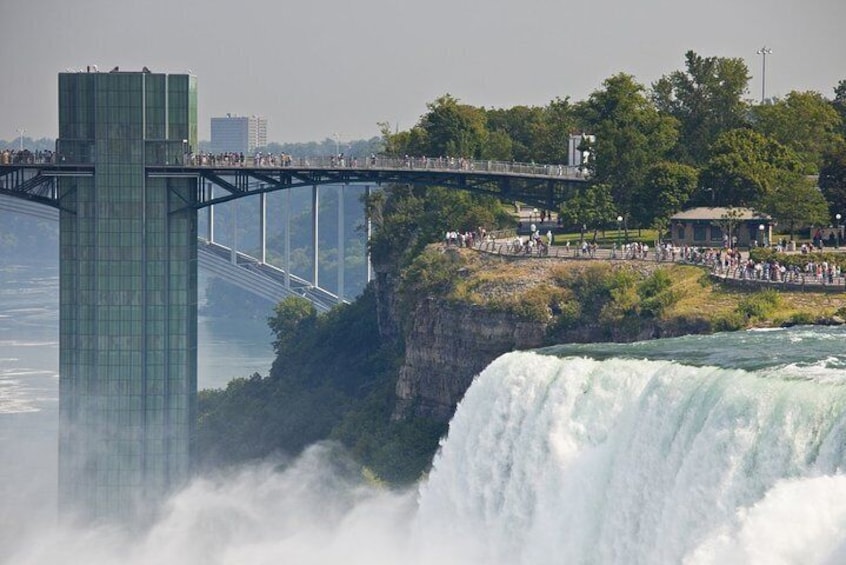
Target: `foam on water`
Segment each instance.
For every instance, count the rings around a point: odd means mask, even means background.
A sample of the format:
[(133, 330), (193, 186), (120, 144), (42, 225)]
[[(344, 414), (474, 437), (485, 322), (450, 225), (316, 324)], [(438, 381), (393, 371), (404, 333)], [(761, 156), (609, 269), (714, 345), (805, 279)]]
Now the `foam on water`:
[[(480, 375), (460, 405), (427, 483), (422, 487), (417, 521), (419, 545), (424, 552), (439, 539), (443, 548), (461, 547), (465, 561), (496, 563), (618, 563), (623, 564), (704, 563), (768, 563), (791, 562), (791, 555), (803, 555), (802, 563), (826, 563), (837, 548), (846, 520), (846, 489), (842, 475), (846, 437), (846, 392), (840, 371), (818, 367), (819, 378), (809, 380), (710, 367), (691, 367), (668, 361), (563, 359), (530, 353), (512, 353), (497, 360)], [(783, 522), (784, 515), (813, 513), (822, 507), (825, 516), (802, 527), (802, 535), (786, 535), (780, 544), (770, 544), (757, 532)], [(791, 496), (791, 488), (816, 493), (815, 497)], [(436, 552), (432, 559), (454, 562)]]
[[(396, 493), (376, 488), (351, 475), (334, 449), (315, 445), (293, 464), (270, 462), (216, 477), (201, 478), (171, 499), (150, 531), (129, 533), (109, 528), (32, 527), (0, 544), (0, 561), (28, 565), (72, 562), (183, 565), (249, 563), (468, 565), (624, 564), (629, 565), (832, 565), (846, 562), (846, 390), (844, 374), (843, 330), (799, 329), (687, 338), (642, 344), (604, 344), (508, 354), (495, 361), (475, 380), (459, 406), (431, 470), (416, 492)], [(26, 510), (47, 506), (29, 501), (10, 524), (26, 524)]]

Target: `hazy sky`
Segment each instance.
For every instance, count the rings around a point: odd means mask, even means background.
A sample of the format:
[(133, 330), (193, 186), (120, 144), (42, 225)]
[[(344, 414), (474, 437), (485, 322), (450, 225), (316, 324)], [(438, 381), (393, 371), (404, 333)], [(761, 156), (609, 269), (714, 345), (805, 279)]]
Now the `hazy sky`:
[(518, 105), (544, 105), (558, 96), (582, 101), (613, 73), (628, 72), (646, 86), (666, 73), (684, 68), (684, 53), (691, 49), (703, 56), (744, 57), (751, 73), (748, 98), (760, 99), (762, 59), (755, 51), (765, 45), (774, 51), (766, 60), (766, 94), (780, 96), (792, 90), (816, 90), (831, 99), (834, 86), (846, 76), (846, 0), (599, 0), (578, 2), (563, 0), (434, 0), (411, 2), (399, 0), (317, 1), (253, 0), (246, 2), (214, 0), (0, 0), (0, 139), (13, 140), (22, 126), (32, 138), (57, 136), (57, 73), (96, 64), (102, 72), (118, 64), (122, 70), (139, 70), (145, 65), (156, 72), (182, 73), (189, 69), (198, 77), (200, 138), (209, 139), (209, 117), (227, 114), (262, 115), (268, 119), (268, 140), (281, 142), (322, 140), (337, 133), (343, 141), (379, 135), (377, 122), (387, 121), (403, 130), (414, 125), (432, 100), (446, 92), (471, 105), (502, 108)]

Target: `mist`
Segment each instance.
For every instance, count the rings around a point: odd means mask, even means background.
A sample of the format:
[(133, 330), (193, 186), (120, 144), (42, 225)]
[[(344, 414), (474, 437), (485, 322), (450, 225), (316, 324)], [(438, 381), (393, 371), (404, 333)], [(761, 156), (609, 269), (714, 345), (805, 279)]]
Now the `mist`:
[(410, 529), (416, 506), (415, 491), (395, 492), (365, 482), (335, 445), (314, 445), (292, 463), (272, 460), (209, 476), (200, 477), (165, 503), (156, 522), (142, 533), (114, 526), (77, 527), (45, 522), (43, 514), (20, 509), (19, 521), (29, 525), (18, 537), (7, 562), (22, 565), (66, 564), (70, 560), (88, 565), (125, 564), (195, 565), (249, 563), (258, 565), (268, 563), (330, 564), (337, 563), (366, 564), (399, 563), (407, 555)]
[[(743, 369), (639, 359), (562, 357), (520, 351), (501, 356), (478, 376), (458, 407), (428, 475), (411, 488), (399, 492), (366, 479), (340, 446), (330, 443), (315, 444), (294, 460), (278, 458), (200, 476), (164, 503), (149, 528), (128, 530), (108, 525), (76, 527), (56, 521), (54, 475), (0, 474), (0, 563), (19, 565), (85, 564), (170, 565), (264, 564), (557, 565), (573, 563), (699, 565), (841, 564), (846, 558), (846, 395), (842, 328), (797, 329), (780, 333), (783, 359), (768, 366)], [(17, 447), (2, 454), (20, 458), (21, 468), (54, 468), (56, 459), (41, 461), (26, 439), (38, 439), (27, 426), (26, 414), (16, 414), (20, 424), (2, 429)], [(662, 351), (699, 359), (698, 351), (724, 347), (724, 335), (649, 343), (653, 357)], [(773, 339), (773, 332), (752, 332), (731, 338), (733, 354), (760, 350)], [(53, 423), (37, 434), (56, 437)]]

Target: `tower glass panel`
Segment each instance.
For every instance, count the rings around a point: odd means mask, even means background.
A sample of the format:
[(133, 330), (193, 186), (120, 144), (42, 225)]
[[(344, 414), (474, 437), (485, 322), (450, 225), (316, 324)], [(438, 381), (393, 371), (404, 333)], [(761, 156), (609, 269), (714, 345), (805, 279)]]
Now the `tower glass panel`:
[(60, 178), (60, 433), (59, 482), (60, 504), (65, 511), (103, 519), (140, 517), (169, 491), (183, 484), (189, 476), (196, 416), (196, 319), (197, 297), (196, 252), (196, 180), (181, 178), (147, 178), (145, 165), (177, 163), (187, 146), (196, 146), (196, 78), (186, 75), (113, 72), (109, 73), (63, 73), (59, 75), (59, 128), (58, 153), (64, 162), (94, 163), (94, 177)]

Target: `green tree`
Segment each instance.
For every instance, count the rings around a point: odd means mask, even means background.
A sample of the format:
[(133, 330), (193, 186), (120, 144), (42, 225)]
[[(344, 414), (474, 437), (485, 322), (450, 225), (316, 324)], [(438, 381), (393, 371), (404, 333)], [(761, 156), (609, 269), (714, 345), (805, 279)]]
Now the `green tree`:
[(533, 124), (530, 148), (530, 159), (540, 163), (559, 164), (568, 164), (568, 152), (569, 134), (580, 130), (575, 109), (568, 99), (557, 98), (542, 109), (540, 120)]
[(670, 216), (681, 210), (688, 201), (696, 188), (698, 180), (698, 171), (690, 166), (674, 162), (663, 161), (650, 166), (647, 170), (643, 184), (635, 192), (635, 199), (640, 204), (633, 212), (638, 223), (644, 226), (654, 226), (662, 231), (668, 226)]
[(726, 237), (731, 246), (734, 246), (734, 242), (736, 241), (736, 229), (742, 218), (743, 214), (740, 210), (729, 205), (719, 219), (713, 221), (712, 224), (720, 228)]
[(620, 73), (603, 81), (603, 89), (593, 92), (587, 101), (578, 107), (578, 112), (581, 116), (588, 132), (595, 134), (596, 140), (591, 152), (594, 157), (591, 161), (591, 172), (596, 181), (610, 186), (617, 209), (629, 216), (633, 208), (632, 194), (643, 182), (647, 170), (653, 163), (663, 160), (677, 140), (676, 119), (669, 117), (661, 116), (645, 95), (643, 86), (636, 82), (631, 75)]
[(394, 185), (383, 191), (373, 193), (366, 204), (374, 229), (370, 242), (371, 257), (374, 263), (404, 267), (411, 258), (419, 254), (427, 244), (443, 240), (445, 232), (449, 230), (472, 231), (481, 226), (491, 230), (513, 224), (514, 220), (498, 199), (488, 196), (481, 196), (469, 192), (437, 187), (409, 187), (401, 185)]
[(294, 335), (296, 330), (314, 322), (317, 318), (317, 311), (312, 302), (305, 298), (296, 296), (290, 296), (279, 302), (274, 308), (273, 316), (268, 318), (268, 325), (276, 337), (273, 343), (274, 348), (277, 353), (287, 344), (289, 339)]
[(614, 204), (610, 188), (607, 184), (591, 183), (580, 188), (574, 197), (568, 200), (561, 208), (559, 212), (564, 222), (570, 225), (577, 226), (580, 231), (582, 239), (584, 239), (586, 230), (593, 230), (604, 229), (616, 222), (617, 210)]
[(508, 109), (492, 109), (486, 111), (487, 121), (487, 127), (492, 136), (488, 141), (488, 154), (494, 154), (498, 152), (494, 146), (500, 143), (493, 136), (497, 132), (508, 137), (511, 145), (511, 154), (503, 159), (512, 159), (519, 162), (527, 162), (538, 158), (534, 155), (535, 131), (540, 125), (543, 119), (543, 107), (516, 106)]
[(419, 127), (426, 132), (426, 146), (424, 151), (415, 154), (423, 154), (433, 156), (449, 156), (471, 158), (481, 158), (487, 139), (486, 118), (483, 110), (469, 105), (459, 104), (459, 100), (446, 93), (431, 103), (427, 104), (428, 112), (421, 117)]
[(834, 90), (835, 96), (832, 103), (835, 109), (839, 114), (841, 118), (841, 135), (846, 139), (846, 79), (840, 81)]
[(489, 159), (499, 161), (510, 161), (514, 159), (514, 144), (512, 139), (506, 131), (499, 129), (488, 132), (486, 143), (481, 152), (480, 157), (483, 159)]
[(842, 120), (834, 105), (817, 92), (800, 92), (792, 91), (785, 98), (770, 104), (756, 106), (752, 110), (754, 129), (772, 139), (792, 149), (799, 157), (804, 166), (803, 171), (808, 174), (818, 173), (824, 154), (836, 146), (841, 139)]
[(676, 71), (659, 79), (652, 87), (652, 98), (660, 112), (678, 119), (680, 126), (680, 137), (675, 156), (688, 164), (703, 164), (708, 156), (708, 148), (722, 132), (744, 125), (747, 106), (742, 97), (746, 91), (750, 77), (745, 62), (740, 58), (703, 57), (689, 50), (685, 55), (686, 71)]
[(785, 173), (780, 176), (773, 189), (764, 200), (762, 209), (774, 217), (780, 225), (788, 225), (791, 241), (797, 229), (813, 225), (822, 225), (828, 223), (829, 219), (828, 205), (822, 193), (814, 187), (812, 182), (806, 176), (796, 173)]
[(798, 157), (789, 149), (775, 141), (749, 129), (736, 129), (721, 134), (711, 148), (711, 155), (701, 174), (701, 185), (713, 190), (713, 199), (717, 206), (757, 206), (767, 197), (781, 174), (792, 172), (800, 172), (802, 168)]
[(819, 176), (819, 186), (832, 211), (846, 217), (846, 142), (841, 142), (824, 155)]
[(379, 122), (380, 131), (382, 136), (383, 150), (386, 155), (394, 157), (400, 157), (407, 154), (414, 155), (423, 155), (428, 145), (428, 139), (426, 131), (417, 125), (410, 130), (404, 131), (391, 132), (391, 125), (387, 122)]

